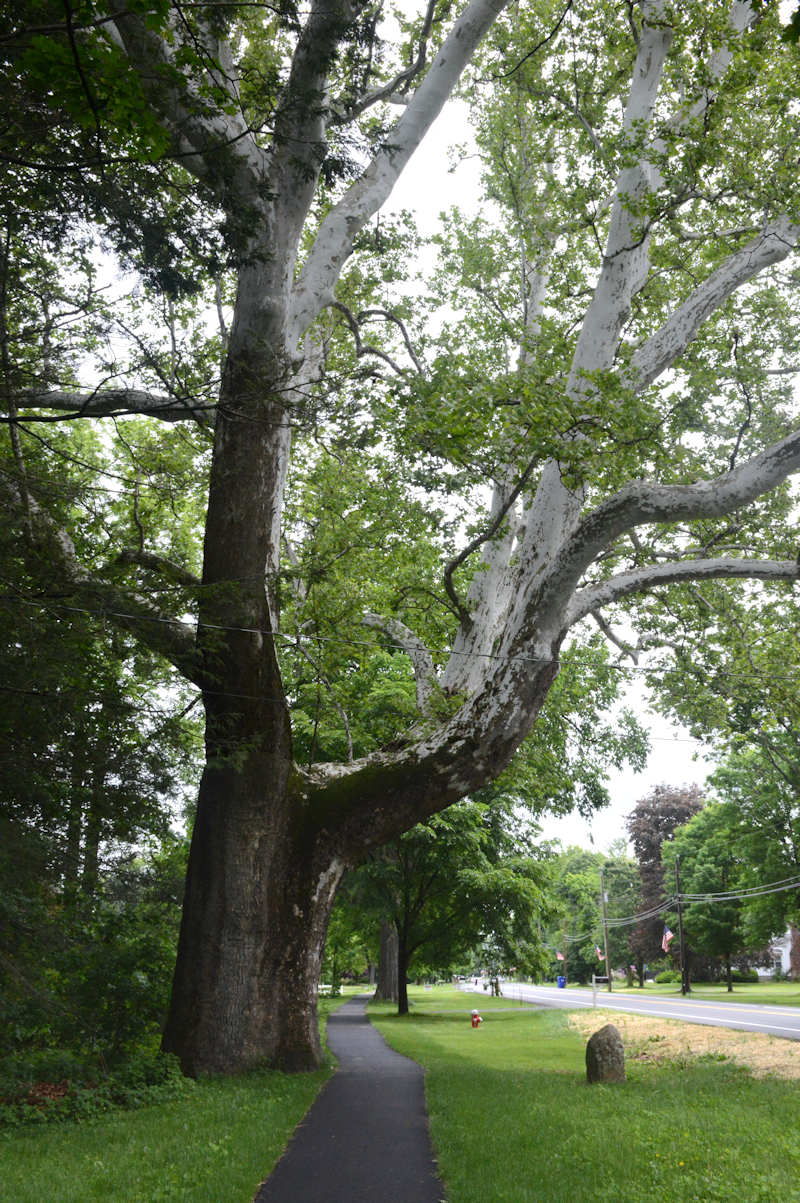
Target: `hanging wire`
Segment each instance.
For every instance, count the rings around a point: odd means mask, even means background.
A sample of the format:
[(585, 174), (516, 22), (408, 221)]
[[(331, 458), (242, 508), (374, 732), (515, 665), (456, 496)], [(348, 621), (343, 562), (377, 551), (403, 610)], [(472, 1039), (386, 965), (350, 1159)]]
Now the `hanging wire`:
[[(288, 633), (257, 627), (246, 627), (192, 620), (196, 629), (255, 635), (277, 639), (290, 643), (303, 640), (309, 643), (322, 643), (346, 647), (375, 648), (374, 641), (320, 634), (306, 635), (300, 632)], [(103, 618), (118, 618), (136, 622), (149, 622), (183, 628), (190, 626), (190, 622), (182, 619), (146, 614), (134, 614), (119, 610), (72, 606), (54, 603), (47, 603), (15, 598), (15, 603), (38, 609), (91, 615)], [(541, 663), (539, 658), (524, 655), (502, 656), (492, 653), (468, 652), (450, 648), (430, 648), (430, 654), (445, 657), (451, 656), (502, 662)], [(747, 674), (721, 670), (715, 675), (741, 681), (780, 680), (795, 683), (800, 682), (800, 674)], [(608, 664), (603, 666), (608, 672), (662, 674), (672, 670), (632, 665)], [(405, 652), (406, 646), (384, 638), (381, 646)], [(681, 742), (703, 742), (699, 740), (685, 740)]]
[[(664, 912), (674, 909), (678, 903), (706, 903), (725, 902), (738, 900), (745, 901), (791, 890), (800, 890), (800, 875), (776, 881), (724, 892), (700, 894), (682, 892), (667, 898), (646, 910), (631, 916), (606, 920), (608, 928), (620, 928), (633, 926), (653, 918), (662, 916)], [(598, 923), (592, 928), (577, 934), (564, 936), (563, 944), (583, 943), (589, 941), (596, 942), (601, 929)], [(562, 951), (547, 944), (544, 946), (550, 951)]]

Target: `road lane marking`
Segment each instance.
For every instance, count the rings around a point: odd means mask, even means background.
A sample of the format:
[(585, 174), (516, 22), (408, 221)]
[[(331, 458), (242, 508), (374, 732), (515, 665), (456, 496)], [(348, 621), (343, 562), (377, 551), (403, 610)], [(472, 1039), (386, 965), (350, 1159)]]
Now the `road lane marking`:
[[(779, 1025), (742, 1020), (737, 1023), (732, 1022), (732, 1018), (728, 1021), (706, 1014), (693, 1014), (684, 1010), (678, 1012), (643, 1010), (637, 1009), (637, 1005), (624, 1002), (604, 1009), (615, 1009), (625, 1013), (636, 1014), (654, 1018), (671, 1018), (713, 1026), (733, 1027), (737, 1030), (748, 1030), (752, 1028), (764, 1029), (768, 1033), (787, 1032), (800, 1039), (800, 1019), (797, 1027), (783, 1027)], [(568, 1006), (596, 1009), (592, 1002), (547, 993), (540, 997), (557, 1001), (563, 1009)]]
[[(672, 1006), (677, 1005), (696, 1006), (721, 1008), (723, 1013), (732, 1015), (751, 1013), (791, 1017), (800, 1020), (800, 1006), (793, 1008), (772, 1007), (768, 1004), (755, 1004), (735, 1003), (697, 999), (681, 1004), (666, 998), (650, 998), (630, 1000), (604, 992), (598, 991), (598, 1007), (600, 997), (604, 998), (604, 1006), (622, 1008), (637, 1006), (644, 1007), (650, 1006), (657, 1007), (664, 1005)], [(545, 997), (557, 997), (555, 992), (539, 989)], [(576, 994), (569, 990), (562, 996), (577, 1000)], [(512, 997), (523, 998), (523, 994), (506, 995)]]

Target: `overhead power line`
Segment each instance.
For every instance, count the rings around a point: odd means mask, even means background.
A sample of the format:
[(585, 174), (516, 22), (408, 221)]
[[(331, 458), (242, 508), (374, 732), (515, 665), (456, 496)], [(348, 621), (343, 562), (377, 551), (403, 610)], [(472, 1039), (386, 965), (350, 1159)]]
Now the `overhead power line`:
[[(148, 622), (184, 628), (191, 625), (207, 630), (256, 635), (282, 640), (287, 643), (302, 641), (312, 644), (330, 644), (335, 646), (375, 648), (374, 641), (331, 635), (280, 632), (258, 627), (247, 627), (145, 614), (135, 614), (117, 610), (72, 606), (56, 603), (35, 602), (27, 599), (15, 598), (13, 602), (40, 609), (91, 615), (102, 618), (119, 618), (134, 622)], [(452, 655), (464, 658), (504, 662), (540, 663), (537, 658), (520, 654), (504, 656), (493, 653), (468, 652), (450, 648), (430, 648), (430, 655), (446, 657)], [(783, 681), (800, 684), (800, 674), (778, 674), (739, 673), (728, 670), (717, 670), (714, 675), (745, 682), (760, 681)], [(648, 668), (644, 666), (609, 663), (602, 666), (607, 671), (656, 675), (664, 675), (674, 669)], [(382, 646), (407, 653), (407, 648), (399, 643), (384, 638)], [(690, 740), (680, 742), (703, 742)]]
[[(776, 882), (766, 883), (730, 891), (701, 894), (682, 892), (664, 898), (657, 904), (635, 915), (607, 919), (608, 927), (621, 928), (634, 926), (653, 918), (659, 917), (681, 904), (722, 902), (738, 900), (744, 901), (791, 890), (800, 890), (800, 874)], [(588, 942), (595, 942), (601, 925), (597, 923), (591, 928), (579, 933), (563, 936), (563, 942), (569, 944)], [(548, 944), (548, 950), (561, 951), (554, 949)]]

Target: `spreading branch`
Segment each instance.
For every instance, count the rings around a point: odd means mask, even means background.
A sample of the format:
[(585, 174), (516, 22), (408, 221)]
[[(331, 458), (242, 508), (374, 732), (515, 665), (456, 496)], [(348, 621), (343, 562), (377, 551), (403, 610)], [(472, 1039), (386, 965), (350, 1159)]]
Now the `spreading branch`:
[(449, 33), (429, 69), (394, 128), (387, 134), (385, 142), (362, 175), (350, 188), (324, 219), (294, 289), (292, 312), (293, 335), (296, 343), (322, 310), (332, 303), (334, 288), (357, 234), (387, 199), (402, 170), (440, 112), (477, 46), (505, 5), (506, 0), (471, 0)]
[[(237, 204), (249, 204), (264, 178), (268, 160), (266, 154), (257, 144), (242, 113), (230, 76), (223, 64), (206, 62), (207, 73), (235, 104), (210, 108), (202, 94), (203, 84), (179, 66), (181, 52), (187, 44), (179, 17), (173, 13), (172, 38), (165, 38), (160, 31), (148, 27), (144, 16), (131, 11), (122, 0), (113, 0), (110, 6), (114, 19), (114, 32), (131, 65), (138, 74), (150, 106), (172, 138), (172, 154), (180, 157), (182, 166), (209, 186), (229, 209)], [(221, 154), (226, 155), (232, 170), (225, 172), (218, 171)], [(229, 50), (218, 48), (224, 62), (230, 62)]]
[(415, 677), (417, 706), (421, 714), (426, 717), (431, 717), (431, 703), (436, 687), (436, 673), (430, 653), (418, 636), (397, 619), (385, 618), (373, 613), (366, 613), (362, 619), (363, 625), (383, 631), (392, 642), (406, 653), (411, 661)]
[(800, 429), (720, 477), (687, 485), (663, 485), (640, 481), (631, 482), (579, 522), (560, 555), (558, 564), (548, 579), (547, 590), (549, 596), (570, 596), (584, 572), (614, 540), (637, 526), (724, 517), (770, 491), (800, 469)]
[(691, 581), (717, 579), (754, 579), (793, 582), (800, 578), (800, 567), (796, 560), (784, 561), (716, 558), (655, 565), (618, 574), (608, 580), (581, 590), (575, 595), (568, 609), (566, 625), (570, 626), (598, 609), (632, 594), (650, 590), (658, 586)]
[[(46, 555), (50, 568), (56, 575), (62, 590), (61, 596), (131, 632), (147, 646), (169, 660), (187, 680), (200, 684), (200, 676), (194, 633), (189, 626), (162, 613), (151, 601), (88, 572), (79, 559), (72, 539), (37, 502), (29, 493), (27, 499), (35, 546), (40, 555)], [(22, 500), (19, 488), (9, 476), (0, 472), (0, 488), (11, 510), (21, 510)]]
[[(117, 389), (98, 389), (86, 392), (54, 391), (20, 393), (18, 403), (23, 409), (54, 410), (59, 414), (58, 419), (23, 417), (25, 421), (45, 421), (130, 415), (137, 414), (156, 418), (168, 422), (192, 420), (206, 425), (213, 421), (214, 403), (199, 403), (193, 398), (182, 399), (161, 394), (155, 394), (142, 390), (121, 388)], [(0, 422), (13, 421), (10, 416), (0, 414)]]
[(783, 216), (764, 227), (757, 237), (732, 254), (704, 281), (690, 295), (675, 311), (658, 331), (645, 341), (632, 356), (630, 368), (630, 384), (638, 391), (643, 390), (680, 357), (692, 341), (703, 322), (744, 284), (768, 267), (783, 261), (793, 252), (800, 237), (800, 226)]

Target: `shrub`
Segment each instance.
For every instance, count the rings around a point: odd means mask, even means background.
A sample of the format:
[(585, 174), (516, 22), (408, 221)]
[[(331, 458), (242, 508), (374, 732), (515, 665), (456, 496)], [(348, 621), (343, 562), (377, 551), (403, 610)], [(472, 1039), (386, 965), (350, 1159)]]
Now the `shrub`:
[(681, 973), (677, 970), (664, 970), (656, 975), (655, 980), (656, 984), (669, 984), (680, 983), (681, 979)]
[(154, 1102), (184, 1096), (194, 1089), (194, 1083), (182, 1076), (177, 1059), (169, 1055), (140, 1050), (114, 1073), (91, 1074), (88, 1065), (80, 1066), (67, 1054), (48, 1053), (16, 1064), (0, 1081), (0, 1129), (67, 1119), (80, 1119), (116, 1108), (131, 1108)]
[(758, 982), (759, 978), (757, 970), (753, 968), (751, 969), (733, 969), (731, 975), (732, 981), (736, 983), (743, 983)]

